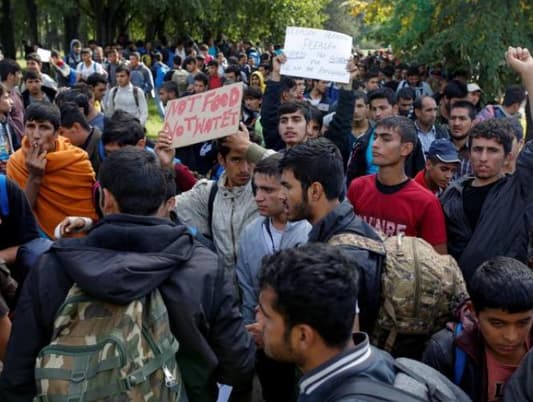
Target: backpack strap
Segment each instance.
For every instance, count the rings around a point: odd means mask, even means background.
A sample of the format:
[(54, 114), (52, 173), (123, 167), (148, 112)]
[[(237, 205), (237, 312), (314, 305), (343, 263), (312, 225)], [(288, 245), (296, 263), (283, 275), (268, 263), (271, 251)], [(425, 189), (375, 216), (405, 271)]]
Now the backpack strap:
[(211, 187), (208, 199), (208, 226), (210, 231), (212, 236), (212, 229), (213, 211), (214, 203), (216, 195), (218, 191), (218, 186), (216, 181), (213, 181), (213, 183)]
[(139, 102), (138, 95), (139, 97), (138, 90), (138, 89), (135, 85), (133, 88), (133, 93), (137, 109), (138, 107), (139, 109)]
[[(463, 349), (455, 345), (454, 350), (454, 376), (453, 380), (454, 384), (459, 386), (461, 382), (465, 370), (466, 364), (466, 354)], [(454, 329), (454, 345), (455, 341), (462, 331), (463, 329), (462, 323), (458, 323)]]
[(382, 382), (366, 377), (357, 377), (340, 385), (332, 395), (327, 400), (327, 402), (331, 402), (344, 400), (349, 401), (354, 400), (363, 400), (367, 402), (399, 401), (406, 402), (423, 402), (424, 400), (393, 386), (393, 385)]
[(4, 174), (0, 174), (0, 211), (1, 213), (4, 217), (9, 215), (9, 203), (7, 191), (7, 179), (5, 175)]
[(113, 108), (114, 110), (115, 106), (115, 100), (118, 90), (118, 85), (111, 90), (112, 92), (111, 96), (111, 100)]
[(380, 255), (385, 256), (386, 254), (386, 250), (384, 244), (380, 241), (376, 240), (354, 233), (343, 233), (335, 235), (329, 239), (328, 244), (333, 245), (350, 245), (358, 247), (372, 252)]

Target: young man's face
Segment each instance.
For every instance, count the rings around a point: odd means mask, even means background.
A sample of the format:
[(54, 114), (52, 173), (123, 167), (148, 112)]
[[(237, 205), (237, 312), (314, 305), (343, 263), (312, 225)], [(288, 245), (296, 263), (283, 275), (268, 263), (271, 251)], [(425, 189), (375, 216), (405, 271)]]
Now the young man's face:
[(193, 86), (193, 90), (195, 94), (201, 93), (206, 91), (207, 90), (207, 86), (205, 85), (203, 81), (201, 81), (195, 80)]
[(3, 93), (0, 97), (0, 113), (6, 115), (11, 112), (11, 111), (13, 107), (13, 102), (8, 91), (4, 89)]
[(418, 75), (409, 75), (407, 76), (407, 80), (409, 84), (409, 85), (414, 87), (418, 85), (418, 83), (420, 80), (420, 76)]
[(468, 134), (468, 132), (472, 126), (472, 120), (469, 115), (469, 110), (466, 108), (452, 108), (450, 114), (449, 120), (450, 132), (451, 136), (455, 139), (464, 139)]
[(22, 77), (22, 73), (20, 70), (13, 73), (9, 73), (7, 77), (7, 82), (10, 87), (18, 86), (20, 83)]
[(530, 333), (533, 322), (533, 310), (516, 313), (509, 313), (500, 309), (485, 309), (475, 315), (478, 319), (480, 331), (484, 338), (485, 344), (490, 352), (498, 359), (505, 361), (516, 357), (520, 358), (523, 353), (527, 352), (525, 344)]
[(374, 99), (370, 102), (370, 118), (375, 121), (378, 122), (383, 119), (387, 117), (391, 117), (395, 115), (395, 110), (394, 106), (390, 104), (386, 98), (380, 98)]
[(371, 91), (379, 88), (379, 78), (377, 77), (372, 77), (365, 82), (365, 86), (367, 91)]
[(260, 109), (261, 103), (261, 99), (259, 99), (251, 97), (246, 97), (244, 100), (245, 106), (250, 110), (255, 111), (259, 111)]
[(100, 101), (104, 98), (106, 90), (106, 84), (102, 83), (97, 83), (93, 88), (94, 96), (95, 100)]
[(466, 99), (474, 105), (477, 105), (480, 100), (481, 96), (481, 92), (477, 91), (472, 91), (474, 92), (469, 92)]
[(486, 180), (489, 180), (502, 174), (507, 157), (504, 152), (503, 145), (497, 142), (497, 140), (493, 138), (488, 139), (488, 138), (479, 137), (477, 138), (471, 138), (470, 149), (470, 160), (475, 178)]
[(281, 193), (282, 200), (287, 214), (288, 221), (296, 221), (304, 219), (309, 219), (311, 216), (311, 212), (306, 191), (303, 190), (301, 182), (296, 179), (292, 170), (288, 169), (283, 169), (281, 177), (281, 183), (283, 190)]
[(295, 111), (297, 112), (285, 114), (280, 116), (279, 124), (278, 127), (279, 133), (284, 143), (289, 147), (304, 141), (306, 137), (307, 127), (307, 123), (303, 114), (300, 110)]
[(296, 84), (294, 88), (295, 88), (295, 97), (298, 99), (303, 99), (304, 94), (305, 90), (305, 80), (303, 79), (296, 79), (294, 80)]
[(91, 59), (91, 54), (89, 53), (82, 53), (81, 55), (81, 59), (86, 63), (90, 63)]
[(175, 99), (177, 98), (174, 92), (170, 92), (163, 88), (162, 87), (159, 91), (159, 95), (160, 99), (165, 107), (169, 100)]
[(237, 78), (235, 72), (225, 72), (224, 76), (227, 84), (233, 83), (237, 82)]
[(422, 124), (426, 126), (433, 126), (436, 120), (438, 108), (436, 103), (434, 99), (430, 97), (425, 97), (422, 101), (422, 105), (421, 109), (415, 109), (416, 119)]
[(364, 99), (356, 99), (355, 104), (353, 118), (354, 121), (359, 122), (364, 121), (368, 116), (368, 107), (365, 102)]
[(283, 316), (275, 310), (273, 306), (275, 305), (277, 296), (274, 289), (267, 287), (261, 290), (259, 297), (260, 314), (263, 334), (264, 350), (265, 354), (271, 358), (279, 361), (290, 362), (296, 362), (297, 358), (292, 343), (292, 331), (287, 331), (287, 329)]
[(190, 73), (194, 71), (195, 71), (196, 67), (196, 61), (191, 61), (190, 63), (185, 66), (187, 71)]
[(281, 214), (286, 210), (280, 195), (282, 189), (279, 177), (267, 175), (262, 173), (254, 173), (255, 199), (260, 215), (267, 217), (277, 216)]
[(41, 72), (41, 64), (34, 60), (27, 60), (27, 69), (39, 73)]
[(135, 57), (133, 55), (129, 57), (131, 68), (136, 68), (139, 64), (139, 60), (136, 55)]
[(398, 114), (402, 116), (409, 116), (410, 113), (412, 109), (414, 103), (413, 99), (409, 99), (399, 98), (398, 103)]
[(429, 159), (426, 162), (426, 171), (428, 176), (430, 180), (434, 183), (441, 189), (447, 188), (454, 175), (457, 171), (458, 165), (454, 163), (448, 163), (436, 162)]
[(232, 150), (223, 158), (219, 153), (219, 163), (225, 168), (225, 172), (228, 180), (228, 187), (234, 187), (243, 186), (247, 184), (251, 178), (254, 167), (254, 165), (246, 161), (246, 156)]
[(319, 122), (315, 120), (310, 120), (308, 124), (307, 125), (307, 133), (306, 135), (307, 139), (313, 139), (318, 138), (321, 134), (321, 128)]
[(109, 55), (107, 57), (109, 62), (114, 64), (115, 63), (117, 62), (118, 58), (118, 52), (114, 51), (111, 52), (107, 54)]
[(208, 75), (213, 77), (218, 75), (217, 68), (217, 67), (213, 65), (209, 65), (211, 66), (208, 66)]
[(49, 121), (36, 121), (32, 120), (30, 121), (26, 121), (24, 133), (27, 137), (31, 147), (38, 147), (40, 152), (51, 152), (55, 150), (55, 141), (57, 137), (57, 134), (53, 124)]
[(32, 96), (36, 96), (40, 95), (41, 92), (42, 82), (40, 79), (28, 79), (25, 81), (25, 85), (28, 90), (28, 91)]
[(375, 137), (372, 148), (373, 163), (378, 166), (383, 167), (395, 165), (399, 163), (402, 158), (406, 158), (409, 154), (413, 144), (407, 143), (402, 143), (400, 135), (395, 128), (390, 128), (379, 126), (377, 126), (375, 130)]
[(121, 71), (123, 72), (117, 72), (115, 77), (119, 86), (123, 87), (129, 84), (129, 75), (127, 72)]
[(322, 95), (326, 93), (328, 84), (328, 81), (320, 80), (316, 81), (314, 81), (314, 87), (317, 92)]

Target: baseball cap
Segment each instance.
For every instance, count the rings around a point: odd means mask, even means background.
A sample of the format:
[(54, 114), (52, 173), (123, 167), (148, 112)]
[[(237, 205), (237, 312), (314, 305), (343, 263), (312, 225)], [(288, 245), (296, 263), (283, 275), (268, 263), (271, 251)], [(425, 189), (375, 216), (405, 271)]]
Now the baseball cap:
[(429, 149), (427, 153), (427, 157), (432, 157), (437, 159), (443, 163), (460, 163), (460, 161), (457, 150), (450, 140), (446, 139), (437, 139), (432, 142)]
[(476, 83), (470, 83), (468, 84), (467, 85), (467, 91), (470, 92), (477, 92), (475, 91), (483, 92), (479, 85)]

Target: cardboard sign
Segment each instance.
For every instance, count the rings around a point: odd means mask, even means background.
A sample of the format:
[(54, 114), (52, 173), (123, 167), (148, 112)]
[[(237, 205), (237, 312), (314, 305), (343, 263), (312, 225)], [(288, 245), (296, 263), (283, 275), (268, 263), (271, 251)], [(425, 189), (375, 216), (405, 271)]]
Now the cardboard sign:
[(344, 83), (349, 83), (349, 74), (346, 70), (347, 62), (351, 55), (352, 47), (352, 37), (341, 33), (323, 30), (299, 27), (287, 27), (286, 31), (285, 42), (283, 51), (287, 57), (287, 62), (281, 66), (281, 74), (290, 76), (323, 80)]
[(222, 137), (236, 133), (239, 127), (243, 88), (243, 83), (236, 83), (213, 90), (169, 101), (166, 108), (166, 115), (163, 129), (167, 130), (172, 137), (172, 147), (178, 148)]
[(40, 48), (37, 48), (37, 53), (40, 57), (42, 62), (45, 63), (49, 62), (51, 57), (51, 51), (49, 50), (44, 49)]

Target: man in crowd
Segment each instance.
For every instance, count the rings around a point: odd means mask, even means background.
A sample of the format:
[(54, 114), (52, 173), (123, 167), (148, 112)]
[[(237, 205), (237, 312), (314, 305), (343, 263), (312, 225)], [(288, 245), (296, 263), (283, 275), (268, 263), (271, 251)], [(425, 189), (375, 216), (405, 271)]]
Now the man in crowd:
[(439, 102), (439, 111), (437, 119), (438, 124), (442, 126), (448, 125), (450, 116), (451, 108), (455, 102), (462, 100), (466, 100), (468, 93), (466, 84), (464, 82), (457, 80), (450, 80), (446, 85), (442, 96)]
[(416, 98), (414, 90), (410, 87), (404, 87), (397, 92), (396, 97), (396, 102), (398, 106), (398, 115), (407, 117), (411, 117), (413, 112), (413, 106)]
[(148, 117), (148, 111), (146, 99), (142, 89), (134, 85), (130, 79), (130, 68), (123, 64), (116, 68), (116, 77), (118, 85), (110, 90), (108, 95), (107, 102), (105, 109), (106, 116), (112, 116), (115, 110), (123, 110), (138, 118), (142, 125), (144, 126)]
[(426, 167), (415, 176), (414, 181), (438, 196), (447, 188), (460, 165), (460, 162), (457, 151), (453, 144), (448, 139), (438, 139), (432, 143), (426, 155)]
[[(507, 381), (521, 362), (532, 345), (533, 338), (531, 330), (533, 325), (533, 271), (522, 263), (509, 257), (495, 257), (483, 263), (471, 278), (469, 289), (470, 299), (463, 311), (461, 322), (451, 324), (433, 336), (427, 346), (423, 356), (423, 361), (441, 372), (458, 385), (475, 401), (501, 401)], [(517, 397), (512, 401), (525, 401), (530, 399)]]
[(273, 359), (296, 364), (303, 374), (299, 384), (298, 402), (356, 400), (352, 398), (335, 398), (336, 393), (361, 377), (374, 380), (374, 386), (379, 388), (380, 382), (392, 385), (395, 376), (394, 363), (390, 355), (371, 346), (367, 334), (360, 332), (353, 333), (354, 307), (360, 295), (358, 272), (337, 247), (320, 244), (311, 244), (306, 246), (285, 250), (265, 259), (259, 280), (261, 291), (259, 301), (263, 333), (265, 354)]
[(506, 89), (502, 104), (488, 105), (479, 112), (474, 121), (474, 125), (491, 118), (506, 118), (513, 117), (518, 119), (520, 115), (519, 111), (523, 104), (526, 98), (526, 92), (523, 86), (517, 85), (511, 85)]
[(454, 176), (453, 181), (472, 174), (472, 167), (470, 161), (470, 156), (468, 140), (468, 134), (473, 125), (473, 121), (475, 116), (475, 108), (469, 101), (460, 100), (455, 102), (450, 109), (449, 119), (450, 139), (458, 151), (460, 161), (461, 161), (460, 167)]
[(22, 72), (20, 66), (16, 61), (9, 59), (0, 60), (0, 81), (9, 91), (13, 106), (8, 116), (8, 122), (14, 130), (19, 140), (21, 140), (24, 129), (24, 106), (22, 98), (18, 88), (22, 77)]
[(97, 112), (104, 112), (104, 99), (106, 94), (108, 83), (106, 76), (97, 73), (93, 73), (87, 77), (87, 85), (91, 88), (94, 98), (93, 103), (95, 108)]
[(399, 116), (382, 119), (377, 123), (374, 134), (375, 138), (372, 148), (373, 161), (379, 168), (378, 174), (360, 177), (352, 181), (348, 190), (347, 197), (352, 204), (358, 216), (387, 236), (394, 236), (400, 234), (411, 236), (421, 237), (433, 246), (440, 254), (446, 254), (446, 230), (443, 213), (437, 198), (428, 191), (422, 188), (405, 174), (405, 161), (413, 150), (417, 140), (416, 132), (413, 122), (404, 117)]
[(421, 79), (420, 72), (418, 66), (412, 66), (407, 69), (407, 76), (405, 80), (401, 81), (398, 85), (397, 90), (398, 92), (404, 88), (409, 87), (413, 89), (416, 97), (425, 96), (423, 95), (431, 96), (433, 95), (433, 91), (428, 83), (422, 80)]
[(294, 366), (290, 364), (277, 363), (266, 357), (262, 349), (260, 326), (256, 321), (256, 310), (258, 303), (259, 290), (258, 275), (260, 271), (262, 258), (283, 249), (294, 247), (307, 242), (310, 225), (306, 220), (288, 222), (285, 207), (280, 198), (281, 188), (280, 177), (278, 165), (281, 155), (275, 154), (258, 162), (254, 170), (253, 183), (256, 201), (260, 216), (246, 226), (240, 237), (236, 268), (236, 272), (242, 299), (241, 309), (245, 323), (249, 331), (256, 339), (258, 350), (256, 357), (256, 370), (262, 385), (263, 398), (268, 402), (287, 401), (294, 400), (294, 391), (296, 383)]
[[(130, 79), (133, 85), (141, 89), (144, 95), (151, 94), (154, 89), (154, 81), (152, 73), (150, 69), (142, 62), (140, 54), (137, 52), (132, 52), (129, 57)], [(118, 76), (117, 79), (118, 82)]]
[(55, 226), (67, 216), (80, 216), (96, 218), (95, 210), (93, 205), (92, 190), (95, 180), (94, 171), (87, 156), (86, 152), (72, 145), (58, 134), (61, 118), (59, 110), (56, 106), (50, 103), (37, 103), (29, 106), (25, 114), (25, 135), (20, 149), (12, 155), (7, 164), (7, 176), (18, 184), (25, 192), (43, 234), (53, 239)]
[(449, 138), (449, 134), (445, 128), (435, 125), (438, 110), (436, 102), (433, 97), (427, 96), (423, 96), (416, 99), (413, 104), (415, 117), (416, 117), (415, 124), (418, 138), (422, 146), (422, 151), (426, 154), (434, 140), (444, 138), (444, 139)]
[(327, 95), (328, 81), (320, 80), (312, 80), (312, 87), (310, 91), (305, 94), (305, 99), (312, 105), (316, 107), (324, 114), (328, 113), (330, 106), (332, 102)]
[(86, 82), (88, 78), (91, 74), (97, 73), (105, 76), (107, 73), (101, 64), (93, 61), (92, 56), (92, 50), (89, 48), (85, 48), (81, 50), (81, 55), (82, 61), (78, 65), (76, 69), (77, 77), (78, 81)]
[(23, 82), (24, 80), (25, 89), (22, 93), (22, 97), (24, 106), (26, 108), (31, 104), (38, 102), (50, 103), (54, 100), (56, 93), (54, 89), (42, 85), (41, 75), (36, 72), (32, 70), (27, 70), (24, 74)]
[(30, 53), (26, 58), (27, 71), (33, 71), (39, 75), (43, 86), (51, 89), (57, 92), (57, 85), (56, 81), (52, 79), (49, 75), (42, 72), (42, 61), (40, 55), (36, 53)]
[[(0, 399), (14, 402), (31, 400), (36, 393), (34, 372), (35, 360), (40, 349), (50, 342), (57, 312), (74, 282), (96, 299), (119, 304), (126, 304), (150, 294), (154, 289), (159, 289), (166, 303), (171, 331), (180, 343), (177, 358), (188, 398), (195, 401), (216, 401), (217, 382), (236, 386), (251, 380), (255, 351), (251, 339), (245, 330), (237, 306), (232, 279), (217, 268), (216, 256), (196, 242), (185, 226), (175, 224), (160, 214), (166, 201), (166, 187), (165, 176), (154, 153), (132, 148), (116, 151), (103, 162), (99, 178), (103, 194), (102, 206), (105, 217), (84, 239), (67, 239), (54, 247), (29, 274), (22, 293), (5, 364), (0, 381)], [(138, 256), (143, 254), (143, 262), (139, 265)]]

